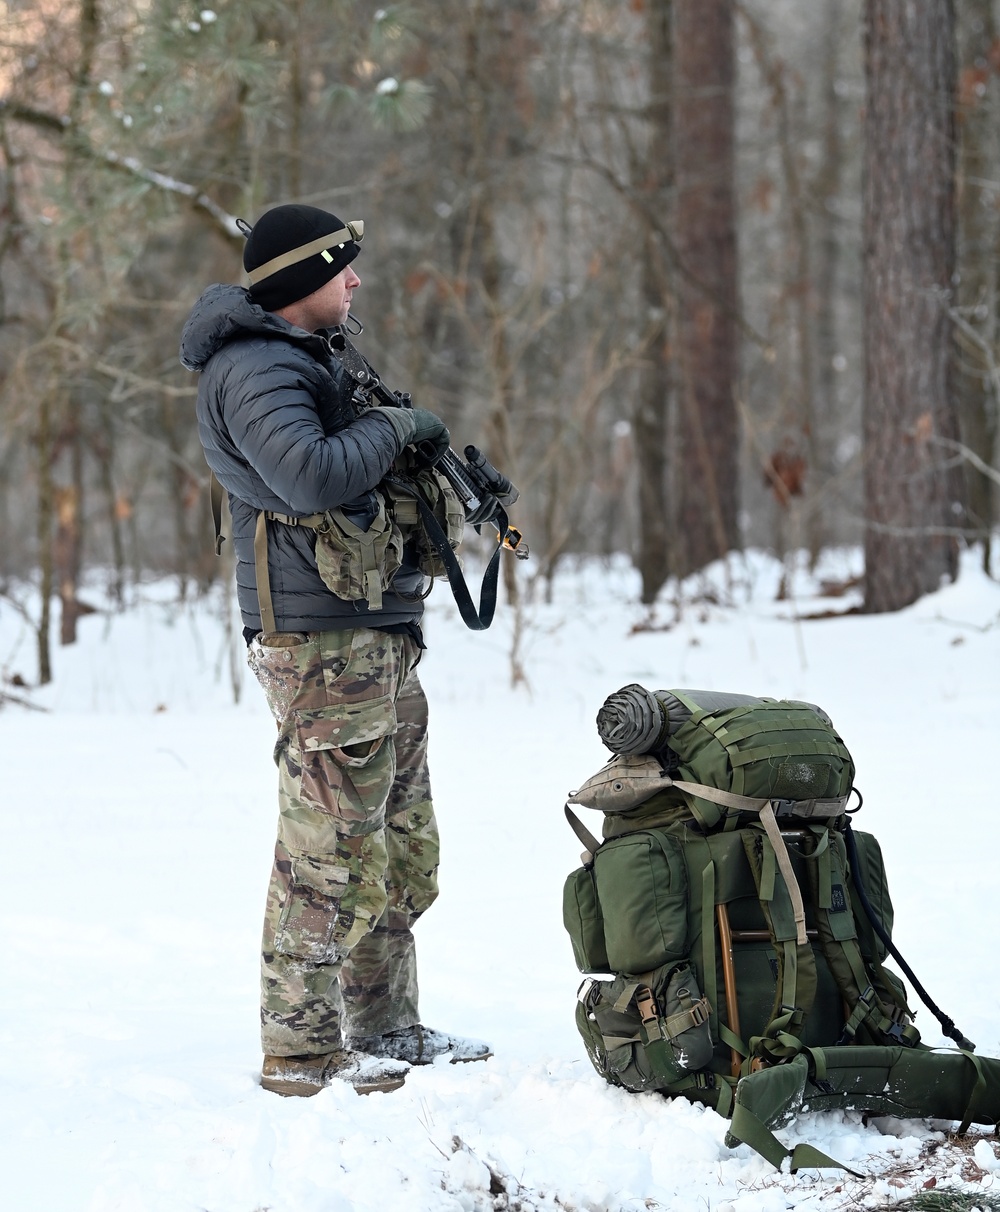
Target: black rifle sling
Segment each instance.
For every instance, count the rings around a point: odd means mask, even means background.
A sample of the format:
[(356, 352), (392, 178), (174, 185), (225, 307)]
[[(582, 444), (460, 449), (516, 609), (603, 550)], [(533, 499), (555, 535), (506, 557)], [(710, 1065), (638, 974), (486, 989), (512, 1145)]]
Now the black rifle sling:
[(475, 631), (488, 629), (492, 622), (496, 607), (499, 564), (502, 548), (502, 535), (507, 531), (508, 519), (501, 508), (491, 522), (499, 532), (498, 543), (484, 573), (480, 593), (480, 601), (478, 611), (474, 604), (462, 570), (447, 538), (432, 510), (414, 487), (399, 478), (391, 477), (391, 485), (415, 499), (427, 533), (443, 560), (451, 588), (461, 616), (467, 627)]
[(846, 823), (844, 834), (851, 874), (863, 908), (873, 928), (889, 952), (897, 961), (923, 1003), (939, 1021), (943, 1033), (965, 1051), (974, 1052), (976, 1046), (961, 1032), (952, 1019), (937, 1006), (898, 949), (871, 903), (864, 885), (856, 842), (849, 822)]

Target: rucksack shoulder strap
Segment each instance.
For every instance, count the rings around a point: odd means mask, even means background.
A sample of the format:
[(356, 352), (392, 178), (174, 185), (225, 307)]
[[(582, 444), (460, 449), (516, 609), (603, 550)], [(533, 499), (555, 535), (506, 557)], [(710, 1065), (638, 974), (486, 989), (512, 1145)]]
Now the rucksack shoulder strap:
[(573, 813), (568, 803), (564, 807), (566, 818), (570, 826), (585, 848), (585, 853), (580, 857), (585, 866), (593, 863), (594, 856), (602, 843), (594, 837), (579, 818)]

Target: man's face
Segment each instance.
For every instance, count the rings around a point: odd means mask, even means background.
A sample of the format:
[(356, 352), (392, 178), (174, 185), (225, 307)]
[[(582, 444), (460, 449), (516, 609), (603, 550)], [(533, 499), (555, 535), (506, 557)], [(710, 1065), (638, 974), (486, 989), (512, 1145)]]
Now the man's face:
[(314, 333), (318, 329), (342, 325), (346, 321), (350, 308), (353, 290), (360, 285), (360, 279), (349, 264), (322, 287), (298, 303), (302, 313), (296, 323)]

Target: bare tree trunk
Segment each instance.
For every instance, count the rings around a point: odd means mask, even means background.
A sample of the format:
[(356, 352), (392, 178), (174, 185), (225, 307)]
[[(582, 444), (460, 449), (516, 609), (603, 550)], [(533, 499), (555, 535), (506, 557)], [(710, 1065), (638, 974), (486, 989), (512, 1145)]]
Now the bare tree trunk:
[(675, 466), (678, 497), (678, 572), (684, 575), (739, 547), (738, 509), (739, 445), (737, 414), (733, 392), (737, 371), (735, 194), (734, 189), (734, 42), (732, 0), (674, 0), (675, 89), (674, 118), (677, 196), (674, 233), (682, 272), (678, 283), (679, 461)]
[(942, 464), (945, 455), (937, 438), (954, 439), (956, 428), (951, 389), (951, 328), (948, 305), (954, 267), (955, 227), (954, 186), (954, 14), (951, 0), (865, 0), (868, 100), (866, 109), (864, 217), (865, 239), (865, 487), (866, 493), (865, 608), (870, 611), (897, 610), (938, 587), (943, 576), (955, 576), (956, 544), (949, 532), (963, 518), (953, 510), (955, 479)]
[[(843, 253), (838, 214), (834, 208), (840, 190), (845, 160), (844, 140), (841, 134), (841, 117), (844, 105), (836, 90), (840, 64), (838, 51), (843, 34), (843, 0), (826, 0), (823, 42), (829, 49), (824, 65), (823, 90), (823, 157), (813, 187), (818, 205), (818, 231), (815, 334), (816, 348), (815, 411), (817, 418), (833, 418), (838, 412), (837, 372), (835, 362), (839, 349), (836, 309), (838, 268)], [(818, 441), (817, 446), (821, 465), (812, 469), (824, 486), (831, 474), (829, 442)]]
[(37, 523), (38, 556), (40, 572), (40, 609), (37, 629), (39, 684), (48, 684), (52, 679), (50, 636), (51, 624), (51, 604), (54, 582), (54, 567), (52, 537), (55, 493), (52, 470), (54, 456), (53, 421), (52, 415), (53, 403), (48, 389), (44, 389), (39, 402), (37, 436), (37, 478), (38, 488)]
[[(967, 0), (959, 15), (960, 67), (958, 90), (959, 160), (958, 212), (959, 231), (957, 299), (960, 321), (956, 336), (955, 387), (962, 441), (986, 464), (993, 466), (997, 434), (997, 401), (995, 375), (997, 272), (995, 253), (998, 231), (995, 201), (998, 159), (996, 88), (990, 58), (998, 36), (992, 0)], [(983, 545), (984, 568), (989, 571), (992, 527), (996, 514), (994, 489), (989, 477), (967, 462), (965, 472), (970, 525), (976, 530)]]
[(76, 623), (81, 611), (78, 593), (82, 559), (82, 531), (81, 518), (83, 495), (83, 468), (81, 436), (75, 425), (69, 439), (72, 470), (72, 484), (55, 489), (55, 506), (54, 565), (60, 603), (60, 645), (76, 643), (77, 635)]
[[(668, 462), (668, 407), (670, 395), (670, 366), (667, 305), (669, 289), (667, 260), (660, 231), (647, 222), (643, 232), (642, 294), (650, 335), (647, 354), (640, 371), (637, 404), (634, 419), (639, 490), (639, 545), (638, 568), (642, 581), (642, 602), (652, 604), (670, 572), (670, 532), (666, 481)], [(672, 65), (672, 0), (651, 0), (647, 15), (650, 97), (648, 107), (650, 135), (645, 168), (645, 188), (649, 197), (649, 208), (656, 216), (666, 215), (672, 177), (670, 84)]]

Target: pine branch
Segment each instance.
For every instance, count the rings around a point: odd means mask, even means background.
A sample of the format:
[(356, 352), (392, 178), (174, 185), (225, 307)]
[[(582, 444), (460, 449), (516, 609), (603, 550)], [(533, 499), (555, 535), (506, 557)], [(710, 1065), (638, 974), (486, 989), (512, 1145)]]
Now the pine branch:
[(77, 152), (113, 170), (133, 176), (166, 192), (173, 193), (187, 200), (192, 208), (211, 219), (225, 237), (242, 245), (244, 237), (238, 226), (237, 219), (195, 186), (148, 167), (135, 157), (122, 155), (112, 150), (104, 150), (94, 146), (88, 135), (67, 116), (54, 114), (0, 98), (0, 121), (7, 118), (33, 126), (47, 133), (72, 138)]

